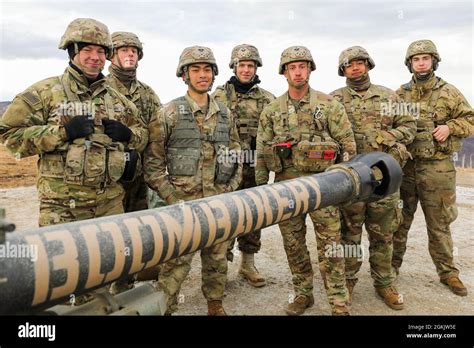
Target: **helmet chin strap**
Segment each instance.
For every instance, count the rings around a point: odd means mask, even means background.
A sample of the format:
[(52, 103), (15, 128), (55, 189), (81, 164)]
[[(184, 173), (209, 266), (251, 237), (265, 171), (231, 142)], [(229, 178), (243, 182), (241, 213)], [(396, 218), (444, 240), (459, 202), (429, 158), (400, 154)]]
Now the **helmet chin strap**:
[[(188, 68), (186, 65), (184, 68), (183, 66), (183, 71), (185, 75), (185, 81), (184, 79), (185, 84), (189, 86), (190, 85), (190, 80)], [(208, 89), (208, 92), (210, 92), (215, 81), (215, 71), (213, 66), (213, 74), (212, 81)]]

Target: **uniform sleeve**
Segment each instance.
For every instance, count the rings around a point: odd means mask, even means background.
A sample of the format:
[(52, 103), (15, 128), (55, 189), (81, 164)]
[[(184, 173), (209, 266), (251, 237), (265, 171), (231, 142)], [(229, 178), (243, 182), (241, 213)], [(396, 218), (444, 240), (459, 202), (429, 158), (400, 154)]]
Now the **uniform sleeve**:
[(356, 145), (354, 136), (351, 124), (343, 106), (337, 100), (333, 100), (330, 105), (328, 120), (328, 126), (330, 135), (335, 141), (339, 143), (342, 149), (342, 160), (346, 161), (350, 159), (356, 155)]
[(0, 120), (0, 139), (4, 144), (17, 158), (21, 158), (43, 153), (52, 152), (65, 145), (67, 136), (63, 126), (59, 125), (48, 124), (49, 114), (49, 110), (45, 106), (39, 93), (32, 86), (24, 92), (16, 96)]
[(169, 205), (178, 202), (174, 187), (169, 180), (166, 168), (166, 146), (170, 134), (169, 131), (170, 128), (165, 113), (166, 108), (162, 108), (159, 112), (154, 115), (151, 120), (149, 126), (149, 142), (144, 153), (144, 176), (147, 183), (152, 189), (158, 192), (160, 196), (164, 198)]
[(257, 134), (256, 145), (256, 156), (255, 179), (257, 185), (263, 185), (268, 183), (269, 177), (269, 172), (267, 168), (265, 163), (263, 154), (264, 144), (273, 140), (274, 137), (273, 128), (269, 114), (268, 108), (265, 108), (262, 112), (260, 116)]
[(148, 129), (143, 120), (138, 110), (133, 103), (127, 100), (127, 111), (129, 114), (127, 127), (128, 126), (132, 132), (132, 136), (128, 144), (129, 148), (133, 148), (139, 152), (143, 152), (148, 142)]
[(463, 138), (474, 134), (474, 112), (470, 105), (462, 94), (458, 89), (451, 85), (449, 85), (449, 89), (450, 99), (454, 102), (450, 114), (450, 120), (445, 123), (448, 125), (450, 131), (450, 135), (452, 135)]
[[(400, 112), (395, 114), (393, 120), (393, 128), (389, 131), (387, 133), (392, 136), (394, 141), (407, 145), (413, 142), (417, 130), (416, 125), (416, 121), (413, 115), (408, 112)], [(402, 99), (395, 94), (391, 96), (393, 105), (402, 105)], [(406, 108), (400, 107), (399, 110), (403, 110)]]
[[(241, 150), (240, 141), (237, 128), (236, 123), (230, 111), (227, 108), (228, 115), (231, 115), (230, 119), (231, 123), (230, 134), (230, 143), (229, 150), (237, 154), (240, 159)], [(243, 164), (241, 160), (237, 161), (237, 165), (233, 175), (230, 179), (228, 185), (231, 189), (231, 191), (237, 190), (242, 180)]]

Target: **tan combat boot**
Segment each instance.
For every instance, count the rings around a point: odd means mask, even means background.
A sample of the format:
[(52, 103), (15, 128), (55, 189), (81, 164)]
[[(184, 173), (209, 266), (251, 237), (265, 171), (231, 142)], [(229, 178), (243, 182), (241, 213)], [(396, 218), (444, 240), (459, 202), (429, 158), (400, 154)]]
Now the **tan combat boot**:
[(312, 294), (310, 296), (300, 295), (297, 296), (292, 303), (289, 304), (286, 310), (286, 313), (291, 316), (295, 316), (300, 315), (304, 313), (306, 309), (314, 305), (314, 298)]
[(452, 276), (447, 278), (439, 280), (444, 284), (447, 285), (451, 291), (455, 294), (459, 296), (467, 296), (467, 289), (461, 281), (458, 276)]
[(332, 309), (332, 316), (349, 316), (350, 314), (349, 310), (347, 306), (343, 305), (344, 306), (334, 306)]
[(379, 296), (383, 299), (386, 305), (395, 310), (399, 310), (403, 309), (404, 305), (403, 300), (403, 296), (397, 292), (396, 288), (392, 285), (391, 286), (384, 288), (376, 288), (376, 291)]
[(247, 280), (249, 284), (255, 287), (262, 287), (266, 285), (266, 280), (259, 273), (255, 266), (254, 261), (254, 254), (250, 254), (242, 252), (242, 259), (239, 271), (239, 273), (243, 278)]
[(211, 300), (213, 301), (208, 301), (208, 316), (225, 316), (227, 315), (224, 309), (222, 304), (222, 300)]
[(358, 279), (356, 278), (354, 279), (346, 279), (346, 284), (348, 292), (349, 302), (349, 304), (352, 304), (352, 297), (354, 288), (358, 281)]

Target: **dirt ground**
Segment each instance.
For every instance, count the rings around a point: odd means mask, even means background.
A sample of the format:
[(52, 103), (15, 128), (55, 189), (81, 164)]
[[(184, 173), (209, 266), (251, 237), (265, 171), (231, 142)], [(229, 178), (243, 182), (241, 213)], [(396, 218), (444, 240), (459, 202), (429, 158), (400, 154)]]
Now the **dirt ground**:
[[(453, 294), (439, 281), (427, 249), (427, 236), (421, 208), (417, 212), (414, 224), (410, 232), (407, 252), (400, 274), (396, 281), (396, 285), (405, 298), (405, 309), (401, 311), (392, 311), (375, 295), (369, 271), (368, 260), (365, 256), (358, 283), (355, 289), (351, 314), (359, 315), (474, 315), (474, 171), (458, 170), (458, 199), (459, 217), (452, 225), (456, 262), (461, 271), (461, 278), (470, 291), (468, 297), (459, 297)], [(229, 264), (228, 281), (224, 303), (227, 312), (231, 315), (285, 315), (284, 309), (292, 296), (291, 276), (287, 263), (279, 230), (276, 225), (262, 230), (262, 250), (256, 255), (256, 263), (259, 270), (267, 279), (267, 286), (256, 290), (238, 277), (238, 268), (240, 261), (240, 254), (236, 250), (234, 262)], [(35, 159), (17, 161), (5, 155), (0, 148), (0, 207), (6, 208), (8, 219), (16, 224), (18, 231), (37, 227), (38, 205), (36, 190), (33, 185), (36, 168)], [(193, 261), (193, 269), (183, 285), (180, 300), (181, 304), (177, 315), (204, 315), (207, 310), (206, 303), (201, 291), (200, 257), (196, 256)], [(330, 315), (330, 310), (318, 270), (316, 246), (314, 232), (310, 223), (307, 241), (313, 262), (315, 273), (314, 285), (315, 305), (306, 312), (307, 315)], [(364, 235), (364, 254), (368, 256), (368, 241)]]

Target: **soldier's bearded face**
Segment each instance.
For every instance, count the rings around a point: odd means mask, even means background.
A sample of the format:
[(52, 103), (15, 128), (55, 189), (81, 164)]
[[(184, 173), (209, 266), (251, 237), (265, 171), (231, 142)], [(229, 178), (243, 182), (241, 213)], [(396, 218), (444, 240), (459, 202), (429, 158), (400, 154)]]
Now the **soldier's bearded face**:
[(432, 56), (429, 54), (418, 54), (420, 55), (416, 55), (411, 58), (412, 70), (416, 73), (426, 73), (431, 71), (432, 65)]
[(138, 51), (136, 47), (121, 47), (116, 50), (116, 54), (111, 58), (112, 63), (124, 69), (135, 69), (138, 61)]
[(75, 55), (73, 60), (76, 65), (79, 66), (86, 76), (90, 78), (96, 78), (102, 70), (105, 64), (106, 60), (106, 53), (105, 49), (101, 46), (93, 45), (87, 45), (82, 49)]
[(294, 88), (299, 89), (305, 87), (309, 80), (309, 77), (311, 72), (309, 67), (309, 63), (305, 61), (300, 62), (296, 62), (288, 63), (284, 71), (284, 75), (287, 80), (289, 85)]
[(245, 83), (243, 84), (248, 83), (252, 80), (255, 75), (256, 71), (256, 65), (254, 61), (249, 60), (247, 61), (240, 61), (237, 66), (236, 69), (236, 76), (240, 82)]
[(198, 64), (193, 64), (188, 67), (189, 81), (189, 88), (190, 88), (197, 93), (207, 93), (213, 81), (213, 72), (211, 64), (200, 63)]
[(344, 68), (344, 73), (347, 78), (353, 79), (357, 80), (357, 79), (362, 77), (368, 70), (365, 60), (354, 60), (345, 65)]

